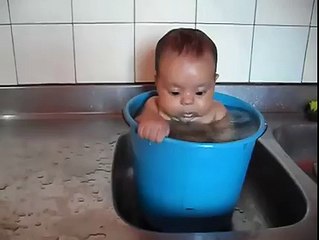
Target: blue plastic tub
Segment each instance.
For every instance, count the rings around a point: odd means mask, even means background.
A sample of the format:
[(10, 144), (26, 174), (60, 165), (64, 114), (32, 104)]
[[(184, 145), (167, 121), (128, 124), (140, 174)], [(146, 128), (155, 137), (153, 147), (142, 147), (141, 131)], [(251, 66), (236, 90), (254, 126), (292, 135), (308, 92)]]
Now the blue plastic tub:
[(237, 98), (225, 94), (215, 93), (214, 98), (219, 101), (228, 106), (237, 107), (247, 110), (254, 114), (260, 121), (259, 129), (252, 135), (244, 139), (223, 143), (198, 143), (166, 138), (159, 144), (140, 138), (137, 133), (137, 122), (133, 119), (149, 97), (155, 95), (156, 91), (151, 91), (140, 94), (134, 97), (128, 102), (123, 111), (124, 117), (130, 128), (130, 135), (134, 156), (134, 172), (139, 196), (143, 210), (149, 214), (167, 217), (197, 217), (218, 216), (231, 212), (235, 206), (239, 197), (249, 163), (256, 140), (266, 131), (266, 125), (262, 114), (249, 104)]

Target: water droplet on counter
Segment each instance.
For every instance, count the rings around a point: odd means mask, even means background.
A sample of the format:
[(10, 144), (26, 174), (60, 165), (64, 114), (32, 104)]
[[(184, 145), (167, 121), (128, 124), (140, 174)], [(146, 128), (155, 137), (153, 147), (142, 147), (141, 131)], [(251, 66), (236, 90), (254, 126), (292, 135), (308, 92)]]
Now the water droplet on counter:
[(92, 191), (93, 194), (98, 194), (99, 192), (99, 190), (97, 189), (95, 189), (93, 190)]
[(26, 213), (22, 212), (17, 212), (16, 214), (20, 217), (25, 217), (26, 215)]
[(70, 160), (70, 157), (65, 157), (64, 161), (65, 160)]
[(102, 233), (93, 233), (95, 234), (90, 234), (84, 239), (89, 240), (102, 240), (101, 237), (105, 239), (106, 239), (106, 234)]
[(52, 181), (46, 180), (48, 181), (44, 181), (40, 183), (45, 186), (47, 185), (50, 185), (54, 182)]
[(80, 198), (82, 197), (78, 198), (78, 202), (84, 202), (84, 198)]
[(36, 177), (40, 179), (44, 177), (45, 176), (41, 174)]
[(42, 225), (42, 223), (41, 222), (37, 222), (36, 221), (35, 226), (37, 226), (37, 227)]
[(98, 197), (97, 200), (98, 202), (102, 202), (103, 200), (103, 198), (102, 197)]
[(0, 190), (5, 190), (8, 186), (8, 184), (4, 183), (5, 184), (0, 184)]

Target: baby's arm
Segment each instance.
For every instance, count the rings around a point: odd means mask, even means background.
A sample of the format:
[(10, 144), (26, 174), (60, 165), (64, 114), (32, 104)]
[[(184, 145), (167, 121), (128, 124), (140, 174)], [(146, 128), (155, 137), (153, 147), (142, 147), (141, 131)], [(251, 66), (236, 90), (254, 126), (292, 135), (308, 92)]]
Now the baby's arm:
[(218, 131), (218, 133), (214, 135), (215, 140), (218, 142), (225, 142), (230, 141), (233, 139), (234, 133), (234, 129), (231, 123), (230, 113), (228, 112), (226, 108), (222, 103), (215, 101), (214, 106), (212, 110), (210, 115), (208, 115), (206, 121), (208, 121), (214, 125), (215, 131)]
[(231, 123), (231, 119), (229, 113), (227, 112), (223, 118), (215, 122), (215, 125), (218, 130), (219, 130), (219, 134), (217, 134), (218, 138), (219, 139), (215, 139), (219, 142), (227, 142), (233, 140), (234, 134), (234, 129)]
[(157, 98), (158, 97), (154, 96), (147, 100), (141, 113), (139, 116), (137, 116), (135, 120), (138, 122), (138, 133), (140, 137), (156, 142), (161, 142), (169, 133), (169, 125), (167, 121), (165, 120), (160, 116), (158, 106), (156, 100), (157, 102)]

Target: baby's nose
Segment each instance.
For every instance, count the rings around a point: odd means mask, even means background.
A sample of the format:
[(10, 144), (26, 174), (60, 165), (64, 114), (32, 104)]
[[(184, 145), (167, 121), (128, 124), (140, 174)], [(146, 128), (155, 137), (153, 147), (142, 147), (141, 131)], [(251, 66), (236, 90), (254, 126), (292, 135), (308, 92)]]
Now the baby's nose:
[(191, 94), (183, 94), (182, 98), (181, 99), (181, 104), (184, 105), (190, 105), (194, 103), (194, 96)]

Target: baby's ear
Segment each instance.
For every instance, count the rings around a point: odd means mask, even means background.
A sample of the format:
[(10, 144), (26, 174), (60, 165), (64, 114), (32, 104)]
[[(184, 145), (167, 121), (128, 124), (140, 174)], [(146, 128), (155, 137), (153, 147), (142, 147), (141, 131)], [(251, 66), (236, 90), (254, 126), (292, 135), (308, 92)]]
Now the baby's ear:
[(219, 77), (219, 74), (216, 73), (215, 76), (215, 80), (216, 82)]

